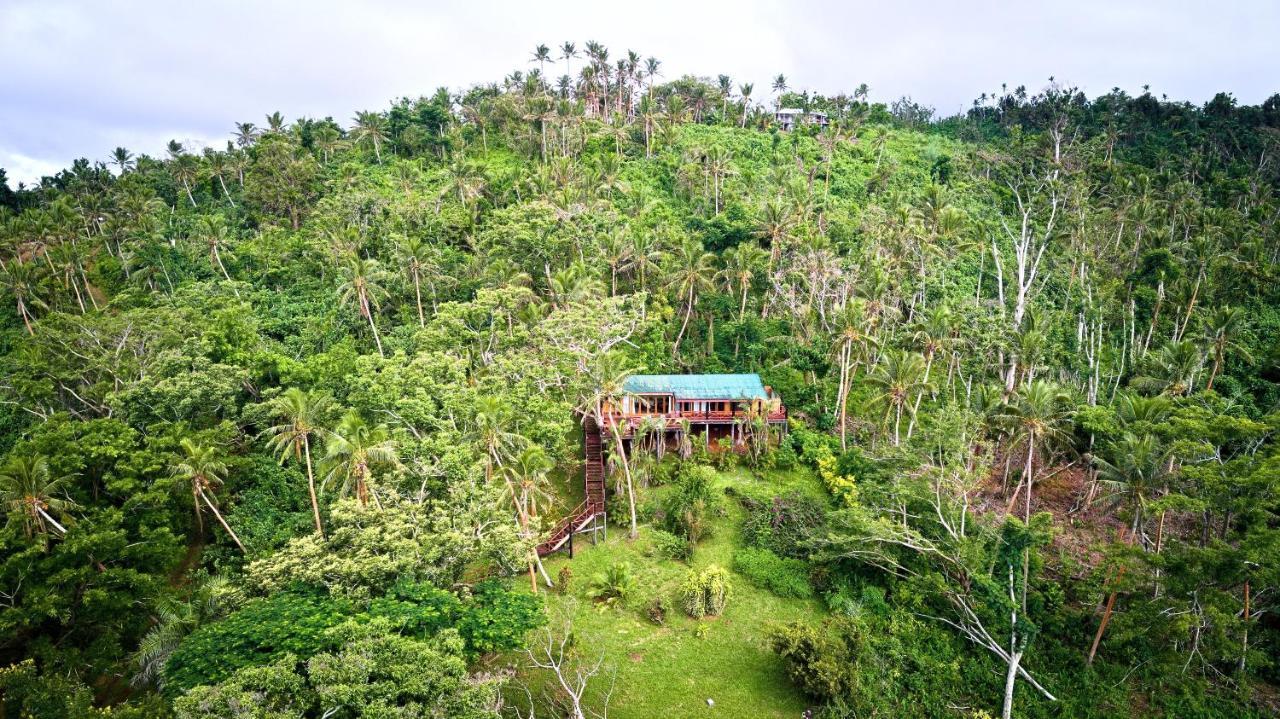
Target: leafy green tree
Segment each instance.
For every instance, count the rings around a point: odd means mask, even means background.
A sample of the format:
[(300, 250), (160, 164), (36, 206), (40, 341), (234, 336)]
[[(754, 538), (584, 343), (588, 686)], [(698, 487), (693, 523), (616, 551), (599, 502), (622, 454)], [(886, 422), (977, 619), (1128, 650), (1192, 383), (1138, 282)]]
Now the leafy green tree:
[(931, 390), (932, 386), (925, 378), (925, 359), (918, 353), (901, 350), (886, 350), (874, 370), (866, 377), (866, 381), (876, 389), (877, 393), (873, 401), (884, 408), (883, 421), (887, 424), (891, 416), (893, 420), (893, 442), (896, 447), (901, 443), (900, 423), (903, 413), (914, 414), (914, 409), (911, 398), (915, 395)]

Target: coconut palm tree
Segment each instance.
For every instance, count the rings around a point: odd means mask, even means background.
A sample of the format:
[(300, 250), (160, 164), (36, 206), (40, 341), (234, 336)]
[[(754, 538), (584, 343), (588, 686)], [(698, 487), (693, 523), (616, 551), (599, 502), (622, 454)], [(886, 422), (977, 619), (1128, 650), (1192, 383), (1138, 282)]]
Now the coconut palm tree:
[(588, 371), (588, 387), (578, 404), (578, 410), (583, 416), (592, 418), (600, 430), (612, 430), (613, 443), (609, 451), (616, 455), (624, 473), (630, 513), (630, 538), (634, 540), (638, 535), (638, 529), (634, 485), (619, 423), (609, 421), (609, 413), (621, 407), (626, 396), (625, 379), (635, 372), (625, 356), (617, 352), (610, 352), (597, 358)]
[(116, 147), (111, 154), (111, 163), (117, 166), (121, 175), (133, 168), (136, 164), (133, 153), (122, 147)]
[(749, 288), (758, 271), (764, 267), (767, 254), (761, 247), (753, 242), (742, 242), (723, 252), (724, 266), (719, 275), (724, 281), (727, 289), (731, 292), (737, 290), (740, 295), (739, 322), (744, 318)]
[(704, 249), (700, 241), (693, 237), (686, 237), (673, 254), (673, 268), (668, 285), (678, 299), (682, 299), (685, 304), (684, 318), (674, 343), (672, 354), (673, 358), (677, 356), (680, 343), (686, 330), (700, 291), (708, 289), (712, 286), (713, 269), (715, 257)]
[(0, 268), (0, 281), (15, 299), (17, 311), (29, 335), (34, 336), (32, 308), (46, 309), (47, 305), (41, 295), (40, 283), (44, 270), (42, 266), (34, 262), (14, 259)]
[(220, 512), (211, 495), (223, 483), (227, 468), (225, 463), (220, 459), (218, 450), (211, 446), (198, 443), (190, 438), (185, 438), (180, 441), (181, 457), (170, 467), (171, 475), (189, 481), (196, 515), (198, 531), (203, 532), (203, 510), (206, 506), (228, 533), (242, 552), (246, 553), (245, 547)]
[(560, 58), (566, 61), (566, 76), (571, 78), (573, 75), (571, 67), (570, 60), (579, 56), (575, 43), (565, 41), (560, 48), (561, 53)]
[(0, 502), (10, 522), (21, 519), (27, 537), (32, 537), (36, 533), (47, 533), (51, 530), (62, 536), (66, 533), (65, 527), (54, 518), (53, 513), (62, 514), (74, 507), (75, 503), (61, 494), (73, 475), (54, 476), (44, 455), (14, 455), (0, 470)]
[(894, 445), (899, 447), (901, 440), (900, 425), (903, 412), (911, 413), (913, 409), (910, 398), (919, 392), (931, 390), (931, 385), (924, 380), (925, 360), (921, 354), (904, 350), (891, 350), (884, 353), (874, 371), (867, 377), (867, 381), (879, 391), (872, 402), (884, 408), (884, 423), (893, 417)]
[(241, 148), (246, 148), (254, 145), (261, 133), (252, 121), (251, 122), (235, 123), (236, 130), (234, 134), (234, 139), (237, 146)]
[(496, 470), (504, 468), (504, 460), (514, 453), (515, 449), (522, 444), (523, 437), (511, 430), (511, 415), (508, 405), (498, 398), (490, 396), (482, 396), (477, 399), (472, 431), (472, 436), (481, 449), (485, 457), (485, 472), (486, 482), (491, 482)]
[[(938, 354), (947, 350), (955, 343), (954, 331), (955, 315), (947, 305), (939, 305), (932, 308), (918, 325), (914, 333), (914, 338), (925, 358), (924, 382), (928, 384), (933, 362)], [(919, 408), (924, 392), (920, 391), (916, 396), (912, 411), (912, 419), (908, 426), (907, 439), (911, 438)]]
[(184, 639), (200, 626), (219, 617), (226, 608), (227, 600), (236, 590), (231, 580), (223, 575), (205, 578), (186, 600), (165, 599), (157, 606), (154, 618), (154, 624), (141, 639), (132, 660), (135, 669), (132, 684), (138, 688), (154, 683), (160, 690), (164, 688), (163, 667)]
[(281, 423), (268, 427), (262, 434), (269, 437), (269, 445), (282, 464), (288, 459), (304, 462), (317, 534), (323, 534), (323, 529), (314, 476), (311, 449), (311, 438), (322, 431), (323, 424), (333, 405), (331, 397), (322, 393), (311, 393), (293, 386), (269, 403), (272, 415), (281, 419)]
[(1020, 388), (1007, 405), (997, 416), (997, 420), (1006, 425), (1011, 436), (1010, 447), (1024, 443), (1026, 450), (1024, 471), (1010, 498), (1009, 506), (1011, 510), (1023, 483), (1027, 488), (1025, 502), (1024, 521), (1029, 521), (1031, 513), (1032, 492), (1036, 459), (1042, 455), (1049, 446), (1069, 439), (1068, 427), (1070, 394), (1055, 382), (1036, 380)]
[(354, 304), (360, 316), (368, 321), (380, 356), (385, 357), (374, 317), (374, 313), (380, 310), (380, 300), (390, 296), (380, 283), (384, 276), (376, 261), (365, 259), (355, 254), (348, 259), (345, 281), (339, 287), (340, 300), (344, 304)]
[(781, 100), (782, 94), (788, 89), (787, 80), (783, 74), (778, 74), (774, 79), (772, 83), (772, 90), (776, 93), (775, 104), (775, 109), (780, 111), (781, 105)]
[(792, 234), (796, 224), (795, 218), (789, 209), (780, 202), (769, 201), (764, 206), (763, 213), (756, 230), (755, 235), (766, 241), (770, 248), (771, 257), (770, 262), (771, 266), (776, 265), (787, 242), (792, 238)]
[(540, 44), (536, 46), (531, 58), (531, 62), (535, 62), (539, 64), (541, 76), (545, 77), (545, 63), (551, 60), (550, 49), (546, 44)]
[(1137, 435), (1127, 432), (1108, 448), (1104, 457), (1096, 457), (1094, 461), (1099, 469), (1099, 485), (1112, 491), (1112, 495), (1104, 499), (1112, 503), (1126, 506), (1132, 514), (1131, 536), (1141, 541), (1145, 506), (1149, 497), (1159, 489), (1171, 466), (1170, 460), (1172, 447), (1148, 433)]
[(395, 239), (396, 252), (398, 260), (413, 283), (415, 292), (415, 302), (421, 326), (425, 327), (425, 320), (420, 287), (423, 274), (427, 272), (435, 272), (439, 269), (435, 260), (435, 248), (423, 238), (398, 236)]
[(389, 140), (386, 131), (386, 120), (380, 113), (369, 111), (360, 111), (354, 118), (354, 124), (350, 131), (350, 135), (356, 144), (371, 145), (374, 150), (376, 161), (381, 164), (380, 147)]
[(1244, 312), (1238, 307), (1224, 305), (1211, 313), (1205, 320), (1205, 338), (1212, 346), (1213, 364), (1206, 388), (1212, 390), (1215, 379), (1221, 371), (1227, 349), (1233, 350), (1248, 362), (1254, 361), (1246, 347), (1238, 341), (1245, 322)]
[(356, 410), (349, 410), (340, 420), (336, 426), (327, 432), (326, 451), (321, 463), (325, 487), (338, 483), (340, 495), (344, 496), (354, 492), (361, 504), (366, 505), (371, 494), (380, 507), (376, 493), (372, 492), (370, 485), (373, 468), (378, 465), (400, 466), (397, 447), (385, 424), (370, 425)]
[[(209, 252), (209, 257), (212, 268), (222, 273), (227, 282), (232, 282), (229, 274), (223, 262), (220, 248), (224, 248), (231, 237), (225, 222), (221, 216), (213, 215), (200, 217), (197, 231), (200, 238), (206, 242)], [(233, 286), (233, 291), (239, 296), (237, 292)]]
[(503, 468), (508, 493), (514, 505), (521, 535), (531, 544), (528, 565), (532, 592), (537, 593), (536, 573), (541, 572), (549, 585), (551, 580), (547, 577), (533, 542), (538, 501), (550, 502), (550, 494), (547, 476), (554, 464), (541, 447), (530, 443)]
[(837, 319), (839, 330), (834, 343), (840, 374), (837, 398), (838, 417), (842, 450), (847, 449), (847, 404), (857, 366), (862, 360), (869, 345), (874, 347), (879, 343), (871, 333), (871, 326), (866, 317), (864, 307), (861, 302), (851, 302), (846, 306)]

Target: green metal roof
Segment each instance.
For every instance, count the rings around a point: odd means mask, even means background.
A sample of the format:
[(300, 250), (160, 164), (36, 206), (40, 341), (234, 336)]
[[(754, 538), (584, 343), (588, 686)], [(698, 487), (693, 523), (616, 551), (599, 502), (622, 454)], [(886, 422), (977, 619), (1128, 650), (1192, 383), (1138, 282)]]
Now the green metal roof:
[(765, 399), (769, 398), (758, 374), (688, 374), (684, 375), (632, 375), (624, 381), (624, 391), (633, 394), (671, 394), (680, 399)]

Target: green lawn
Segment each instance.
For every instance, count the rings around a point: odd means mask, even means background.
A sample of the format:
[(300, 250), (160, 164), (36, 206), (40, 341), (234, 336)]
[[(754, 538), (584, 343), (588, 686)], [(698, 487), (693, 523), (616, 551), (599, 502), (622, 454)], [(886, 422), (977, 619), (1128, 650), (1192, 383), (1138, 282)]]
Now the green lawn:
[[(724, 615), (696, 622), (679, 611), (674, 591), (691, 566), (649, 553), (648, 527), (641, 527), (641, 539), (629, 543), (625, 525), (611, 524), (608, 540), (596, 546), (579, 537), (574, 560), (560, 555), (547, 561), (547, 570), (553, 577), (568, 563), (574, 575), (569, 595), (547, 594), (550, 613), (575, 603), (574, 622), (578, 643), (593, 657), (603, 650), (606, 663), (616, 669), (616, 683), (608, 715), (617, 719), (710, 716), (735, 717), (798, 717), (809, 703), (787, 678), (782, 663), (769, 649), (767, 635), (771, 625), (798, 619), (819, 620), (823, 611), (818, 602), (779, 598), (735, 575), (730, 599)], [(699, 568), (715, 563), (729, 569), (744, 512), (732, 499), (724, 498), (725, 516), (714, 519), (714, 533), (698, 546), (691, 565)], [(638, 580), (638, 593), (623, 609), (596, 606), (586, 594), (591, 577), (612, 563), (630, 561)], [(800, 485), (807, 489), (814, 487), (812, 478), (802, 474), (781, 475), (760, 481), (742, 472), (732, 471), (718, 475), (720, 489), (731, 483), (780, 490)], [(658, 592), (671, 599), (666, 626), (659, 626), (645, 618), (643, 609)], [(525, 675), (537, 696), (546, 677)], [(608, 679), (596, 681), (597, 690), (607, 689)], [(699, 624), (706, 626), (704, 637), (695, 636)]]

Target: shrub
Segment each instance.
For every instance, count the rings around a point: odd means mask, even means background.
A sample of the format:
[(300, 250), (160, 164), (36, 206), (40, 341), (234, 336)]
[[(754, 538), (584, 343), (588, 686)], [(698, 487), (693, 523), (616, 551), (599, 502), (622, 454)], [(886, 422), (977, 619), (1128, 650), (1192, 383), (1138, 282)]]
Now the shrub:
[(630, 562), (621, 562), (610, 565), (604, 572), (598, 573), (594, 576), (589, 590), (589, 595), (599, 601), (609, 604), (624, 603), (628, 596), (635, 592), (636, 582)]
[(695, 618), (718, 615), (725, 609), (731, 590), (728, 572), (717, 565), (711, 565), (700, 572), (693, 570), (687, 576), (680, 589), (681, 602), (686, 613)]
[(667, 600), (661, 595), (657, 595), (646, 605), (645, 614), (649, 620), (660, 626), (665, 625), (667, 615), (669, 608)]
[(654, 549), (660, 556), (681, 561), (688, 561), (692, 556), (694, 547), (693, 543), (686, 539), (660, 529), (654, 529), (651, 533)]
[(511, 590), (498, 581), (490, 580), (476, 585), (471, 598), (467, 601), (462, 615), (457, 622), (457, 629), (465, 641), (468, 652), (474, 654), (483, 654), (514, 649), (522, 644), (525, 634), (545, 621), (542, 602), (537, 596)]
[(802, 598), (812, 597), (813, 591), (807, 577), (807, 564), (800, 560), (781, 557), (767, 549), (755, 548), (746, 548), (735, 553), (733, 561), (733, 569), (753, 584), (766, 589), (781, 597)]
[(782, 556), (800, 559), (807, 556), (806, 540), (824, 523), (824, 509), (821, 503), (799, 492), (791, 492), (785, 495), (776, 496), (763, 500), (741, 495), (739, 501), (748, 513), (743, 525), (743, 538), (746, 545), (768, 549)]
[(716, 498), (712, 491), (711, 483), (715, 475), (713, 470), (708, 466), (685, 463), (681, 468), (676, 481), (676, 485), (664, 503), (662, 510), (663, 521), (668, 531), (686, 539), (695, 544), (708, 534), (707, 513), (716, 509), (717, 505)]
[(568, 594), (572, 584), (573, 572), (570, 566), (566, 563), (559, 571), (557, 575), (557, 581), (558, 589), (561, 594)]

